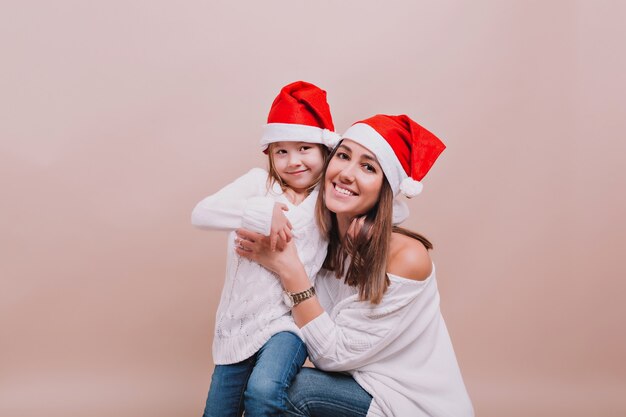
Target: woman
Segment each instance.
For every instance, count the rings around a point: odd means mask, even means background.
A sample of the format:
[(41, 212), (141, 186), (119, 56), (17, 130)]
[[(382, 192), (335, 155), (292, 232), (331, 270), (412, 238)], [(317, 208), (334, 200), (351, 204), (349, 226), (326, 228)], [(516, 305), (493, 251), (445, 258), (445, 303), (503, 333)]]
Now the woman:
[(320, 230), (329, 237), (328, 254), (324, 265), (325, 271), (319, 274), (313, 291), (292, 243), (273, 253), (263, 236), (244, 230), (238, 231), (237, 253), (258, 262), (278, 275), (286, 293), (286, 303), (292, 306), (292, 315), (300, 330), (316, 369), (301, 369), (289, 392), (291, 415), (328, 416), (399, 416), (460, 417), (473, 416), (472, 406), (463, 383), (449, 336), (440, 312), (435, 270), (427, 251), (433, 246), (423, 236), (392, 226), (393, 198), (401, 193), (409, 197), (419, 194), (422, 180), (445, 147), (435, 136), (406, 116), (378, 115), (355, 124), (343, 135), (344, 139), (329, 157), (319, 193), (317, 213)]

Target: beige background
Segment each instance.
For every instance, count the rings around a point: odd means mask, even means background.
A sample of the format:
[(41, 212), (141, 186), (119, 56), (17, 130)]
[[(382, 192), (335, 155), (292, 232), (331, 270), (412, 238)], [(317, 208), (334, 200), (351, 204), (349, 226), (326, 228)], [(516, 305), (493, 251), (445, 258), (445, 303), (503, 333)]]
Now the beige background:
[(626, 416), (626, 360), (624, 253), (626, 247), (625, 202), (626, 54), (624, 47), (625, 1), (264, 1), (260, 2), (131, 0), (91, 1), (4, 1), (0, 11), (0, 415), (8, 417), (37, 416), (200, 416), (212, 368), (210, 344), (214, 315), (223, 280), (226, 233), (193, 230), (188, 217), (195, 202), (252, 167), (266, 164), (256, 145), (271, 102), (282, 85), (301, 78), (326, 88), (339, 131), (354, 121), (378, 113), (407, 113), (439, 135), (449, 147), (425, 181), (425, 193), (411, 202), (412, 216), (407, 225), (433, 239), (444, 313), (470, 395), (479, 417)]

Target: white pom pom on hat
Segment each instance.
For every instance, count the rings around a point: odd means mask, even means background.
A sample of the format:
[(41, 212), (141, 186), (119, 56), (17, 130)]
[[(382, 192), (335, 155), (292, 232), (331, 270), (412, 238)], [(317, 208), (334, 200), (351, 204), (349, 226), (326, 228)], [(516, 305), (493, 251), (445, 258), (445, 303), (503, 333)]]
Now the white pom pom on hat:
[(335, 132), (328, 129), (322, 129), (321, 136), (321, 143), (328, 147), (329, 149), (333, 149), (339, 142), (341, 139), (341, 135)]
[(401, 193), (410, 198), (420, 194), (423, 187), (421, 182), (445, 147), (442, 141), (429, 131), (405, 115), (376, 115), (352, 125), (342, 136), (345, 139), (350, 139), (364, 146), (374, 153), (392, 189), (395, 196)]
[(413, 179), (409, 177), (405, 177), (400, 183), (399, 189), (402, 194), (409, 198), (415, 197), (421, 193), (423, 186), (421, 182)]

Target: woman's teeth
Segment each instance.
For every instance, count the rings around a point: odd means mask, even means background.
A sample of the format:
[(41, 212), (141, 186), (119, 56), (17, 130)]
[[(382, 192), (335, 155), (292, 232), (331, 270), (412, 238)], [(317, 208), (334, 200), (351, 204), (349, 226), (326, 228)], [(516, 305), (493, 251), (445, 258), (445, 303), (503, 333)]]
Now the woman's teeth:
[(342, 188), (337, 185), (334, 186), (335, 190), (340, 193), (348, 196), (352, 196), (356, 194), (346, 189)]

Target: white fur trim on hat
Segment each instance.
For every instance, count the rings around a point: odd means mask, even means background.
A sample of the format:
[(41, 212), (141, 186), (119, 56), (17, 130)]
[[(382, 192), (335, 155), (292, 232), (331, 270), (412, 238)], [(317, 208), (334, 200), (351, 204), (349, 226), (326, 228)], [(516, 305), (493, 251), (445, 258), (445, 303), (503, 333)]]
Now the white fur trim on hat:
[(319, 127), (298, 124), (276, 123), (269, 123), (263, 126), (263, 131), (260, 143), (262, 150), (266, 150), (270, 143), (286, 141), (291, 142), (305, 142), (322, 144), (332, 149), (340, 139), (340, 135), (327, 129), (317, 128)]
[(363, 123), (355, 123), (341, 136), (345, 139), (349, 139), (369, 149), (376, 157), (392, 189), (394, 196), (396, 196), (400, 190), (400, 185), (403, 180), (408, 177), (390, 144), (373, 128), (367, 124)]

